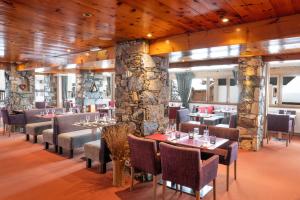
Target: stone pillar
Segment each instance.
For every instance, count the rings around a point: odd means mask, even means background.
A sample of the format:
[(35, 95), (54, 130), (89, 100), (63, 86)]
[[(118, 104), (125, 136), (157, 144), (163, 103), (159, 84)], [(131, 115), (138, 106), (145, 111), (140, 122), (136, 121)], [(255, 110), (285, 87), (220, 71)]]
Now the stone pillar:
[(29, 108), (34, 106), (35, 92), (34, 71), (17, 71), (15, 65), (11, 65), (9, 69), (6, 72), (6, 98), (5, 103), (8, 108), (13, 110), (16, 109), (20, 109)]
[(238, 83), (240, 87), (240, 98), (238, 106), (238, 126), (242, 137), (252, 134), (254, 135), (254, 139), (251, 143), (251, 140), (243, 140), (241, 143), (241, 147), (245, 149), (250, 149), (259, 150), (262, 142), (263, 136), (263, 130), (265, 106), (265, 87), (266, 69), (261, 57), (245, 57), (239, 59)]
[(53, 106), (57, 106), (57, 85), (58, 85), (57, 81), (57, 77), (52, 74), (49, 74), (45, 75), (45, 101), (49, 103), (49, 104)]
[(116, 71), (115, 80), (116, 88), (115, 92), (116, 104), (116, 116), (118, 122), (132, 122), (136, 124), (137, 130), (137, 134), (144, 136), (159, 131), (163, 131), (166, 127), (168, 123), (167, 108), (169, 100), (168, 85), (168, 71), (167, 71), (169, 64), (167, 58), (157, 57), (152, 57), (148, 54), (149, 50), (149, 45), (147, 41), (141, 40), (134, 40), (120, 43), (117, 45), (116, 54)]

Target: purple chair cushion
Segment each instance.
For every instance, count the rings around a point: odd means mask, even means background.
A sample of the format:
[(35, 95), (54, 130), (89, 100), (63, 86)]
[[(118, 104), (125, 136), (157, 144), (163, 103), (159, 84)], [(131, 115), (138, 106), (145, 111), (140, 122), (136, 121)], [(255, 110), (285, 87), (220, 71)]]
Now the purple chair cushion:
[(289, 133), (289, 122), (290, 120), (289, 115), (284, 115), (268, 114), (267, 117), (267, 125), (268, 131), (281, 132)]

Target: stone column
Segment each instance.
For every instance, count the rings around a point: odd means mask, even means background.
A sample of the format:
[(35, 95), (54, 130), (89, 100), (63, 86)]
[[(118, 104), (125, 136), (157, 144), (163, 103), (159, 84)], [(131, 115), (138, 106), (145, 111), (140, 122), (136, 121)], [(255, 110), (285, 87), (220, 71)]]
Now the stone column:
[(241, 147), (245, 149), (250, 149), (259, 150), (262, 142), (263, 136), (264, 113), (265, 101), (265, 87), (266, 69), (261, 57), (245, 57), (239, 59), (238, 83), (240, 87), (240, 98), (238, 106), (238, 126), (242, 137), (246, 136), (254, 135), (254, 139), (251, 143), (251, 140), (245, 140), (241, 142)]
[(14, 109), (25, 109), (23, 108), (33, 107), (34, 105), (35, 94), (34, 71), (17, 71), (17, 70), (15, 65), (11, 65), (9, 69), (6, 72), (6, 98), (5, 103), (8, 108), (13, 110)]
[(167, 110), (167, 106), (169, 101), (168, 88), (168, 71), (167, 71), (169, 64), (167, 58), (157, 57), (151, 57), (149, 54), (149, 45), (147, 41), (141, 40), (134, 40), (120, 43), (117, 45), (116, 54), (116, 71), (115, 80), (116, 88), (115, 92), (116, 104), (116, 116), (118, 122), (135, 122), (137, 129), (137, 134), (144, 136), (159, 131), (163, 131), (166, 127), (168, 123)]

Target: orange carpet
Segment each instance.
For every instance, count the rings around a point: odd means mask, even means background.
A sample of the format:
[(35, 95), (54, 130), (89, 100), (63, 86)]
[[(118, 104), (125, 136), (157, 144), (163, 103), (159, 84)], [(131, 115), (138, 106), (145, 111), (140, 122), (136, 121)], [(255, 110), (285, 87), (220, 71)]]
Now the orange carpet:
[[(112, 180), (112, 174), (110, 165), (108, 168), (108, 173), (104, 175), (98, 174), (96, 170), (96, 166), (92, 169), (85, 169), (85, 162), (81, 159), (82, 151), (77, 151), (74, 159), (67, 159), (67, 156), (61, 156), (51, 152), (43, 150), (42, 144), (34, 144), (24, 141), (24, 135), (18, 134), (14, 134), (12, 137), (0, 136), (0, 200), (33, 200), (37, 199), (46, 200), (78, 200), (101, 199), (105, 200), (124, 199), (152, 199), (151, 183), (137, 183), (133, 192), (128, 190), (129, 180), (126, 181), (127, 186), (120, 188), (115, 188), (111, 186)], [(300, 200), (300, 138), (295, 138), (287, 149), (285, 144), (273, 141), (258, 152), (250, 152), (242, 151), (239, 153), (238, 168), (238, 181), (233, 181), (233, 168), (231, 168), (230, 191), (226, 192), (225, 177), (225, 166), (219, 166), (217, 182), (217, 199), (230, 200)], [(184, 200), (195, 199), (192, 196), (178, 193), (172, 190), (167, 190), (167, 199), (180, 199)], [(158, 199), (162, 198), (161, 194), (162, 190), (161, 185), (158, 188)], [(212, 199), (212, 194), (210, 193), (203, 199)]]

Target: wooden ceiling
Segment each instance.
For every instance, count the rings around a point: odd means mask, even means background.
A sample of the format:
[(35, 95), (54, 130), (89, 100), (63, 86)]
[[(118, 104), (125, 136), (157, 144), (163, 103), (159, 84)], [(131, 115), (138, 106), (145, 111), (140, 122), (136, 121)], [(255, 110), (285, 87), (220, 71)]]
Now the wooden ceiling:
[[(279, 17), (300, 13), (300, 0), (124, 0), (120, 1), (114, 0), (0, 0), (0, 62), (13, 62), (31, 60), (44, 60), (56, 56), (86, 51), (95, 46), (105, 47), (114, 46), (115, 42), (129, 39), (140, 38), (145, 38), (148, 33), (152, 33), (154, 39), (190, 32), (202, 31), (255, 21)], [(227, 17), (230, 21), (226, 23), (221, 22), (223, 17)]]

